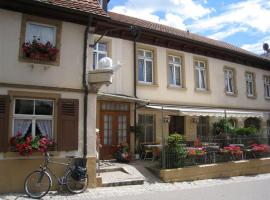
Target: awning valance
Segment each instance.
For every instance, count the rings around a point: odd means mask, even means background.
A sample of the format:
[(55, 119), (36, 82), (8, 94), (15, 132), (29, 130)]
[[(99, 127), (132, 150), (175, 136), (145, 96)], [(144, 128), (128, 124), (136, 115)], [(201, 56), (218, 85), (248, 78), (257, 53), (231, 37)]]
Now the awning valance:
[(101, 100), (105, 100), (110, 99), (117, 100), (121, 101), (134, 102), (141, 104), (146, 104), (150, 101), (146, 99), (135, 98), (137, 97), (130, 96), (119, 94), (112, 94), (99, 92), (98, 95), (98, 99)]
[(161, 110), (161, 109), (169, 111), (179, 111), (180, 116), (181, 115), (188, 116), (204, 116), (219, 117), (238, 118), (245, 118), (250, 117), (263, 118), (265, 113), (260, 111), (237, 110), (229, 109), (225, 109), (205, 108), (195, 108), (197, 107), (190, 108), (186, 108), (175, 106), (171, 106), (151, 105), (146, 105), (146, 107), (154, 109), (158, 109)]

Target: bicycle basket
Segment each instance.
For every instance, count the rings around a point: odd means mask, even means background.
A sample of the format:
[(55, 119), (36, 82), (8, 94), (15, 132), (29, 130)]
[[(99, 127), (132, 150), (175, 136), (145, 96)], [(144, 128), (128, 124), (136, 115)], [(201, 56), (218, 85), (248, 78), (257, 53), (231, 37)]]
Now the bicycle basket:
[(72, 175), (71, 173), (72, 178), (76, 180), (77, 181), (84, 181), (87, 176), (87, 169), (85, 167), (77, 166), (72, 170)]

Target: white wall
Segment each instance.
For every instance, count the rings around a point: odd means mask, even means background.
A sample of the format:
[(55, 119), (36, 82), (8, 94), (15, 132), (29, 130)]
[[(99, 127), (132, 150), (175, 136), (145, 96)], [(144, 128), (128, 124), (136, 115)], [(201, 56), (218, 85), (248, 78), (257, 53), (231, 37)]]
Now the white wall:
[[(81, 83), (82, 71), (83, 49), (84, 26), (79, 25), (66, 22), (62, 22), (62, 32), (60, 54), (60, 66), (53, 66), (38, 64), (25, 63), (19, 61), (20, 37), (22, 13), (19, 13), (0, 9), (0, 26), (1, 24), (0, 35), (0, 82), (18, 84), (23, 84), (47, 86), (51, 86), (81, 89), (82, 85)], [(30, 67), (34, 64), (34, 68)]]

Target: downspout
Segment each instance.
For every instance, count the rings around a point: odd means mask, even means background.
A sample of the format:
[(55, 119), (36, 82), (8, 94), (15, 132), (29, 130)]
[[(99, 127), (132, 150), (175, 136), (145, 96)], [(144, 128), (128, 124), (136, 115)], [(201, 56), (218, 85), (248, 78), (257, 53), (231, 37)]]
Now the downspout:
[[(137, 48), (137, 42), (139, 39), (141, 34), (141, 30), (134, 26), (131, 26), (130, 29), (132, 35), (134, 39), (133, 42), (133, 54), (134, 58), (133, 63), (133, 81), (134, 97), (137, 98), (137, 86), (136, 88), (137, 82), (137, 58), (136, 60), (137, 54), (136, 50)], [(137, 104), (135, 101), (134, 112), (134, 136), (135, 144), (136, 146), (136, 142), (137, 138), (136, 136), (137, 130)], [(136, 150), (135, 148), (135, 151), (137, 154)]]
[(88, 97), (89, 89), (87, 75), (86, 71), (87, 67), (87, 54), (88, 42), (89, 32), (92, 21), (92, 16), (90, 15), (88, 19), (88, 23), (85, 30), (84, 37), (84, 43), (83, 62), (83, 73), (82, 78), (84, 95), (84, 99), (83, 118), (83, 157), (86, 158), (87, 156), (87, 123), (88, 105)]

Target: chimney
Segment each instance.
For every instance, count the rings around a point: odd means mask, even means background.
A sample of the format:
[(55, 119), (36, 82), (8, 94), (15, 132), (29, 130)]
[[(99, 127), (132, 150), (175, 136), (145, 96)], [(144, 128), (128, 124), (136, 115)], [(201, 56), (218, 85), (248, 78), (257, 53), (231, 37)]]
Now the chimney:
[(108, 4), (110, 0), (98, 0), (99, 3), (103, 10), (107, 13), (108, 11)]

